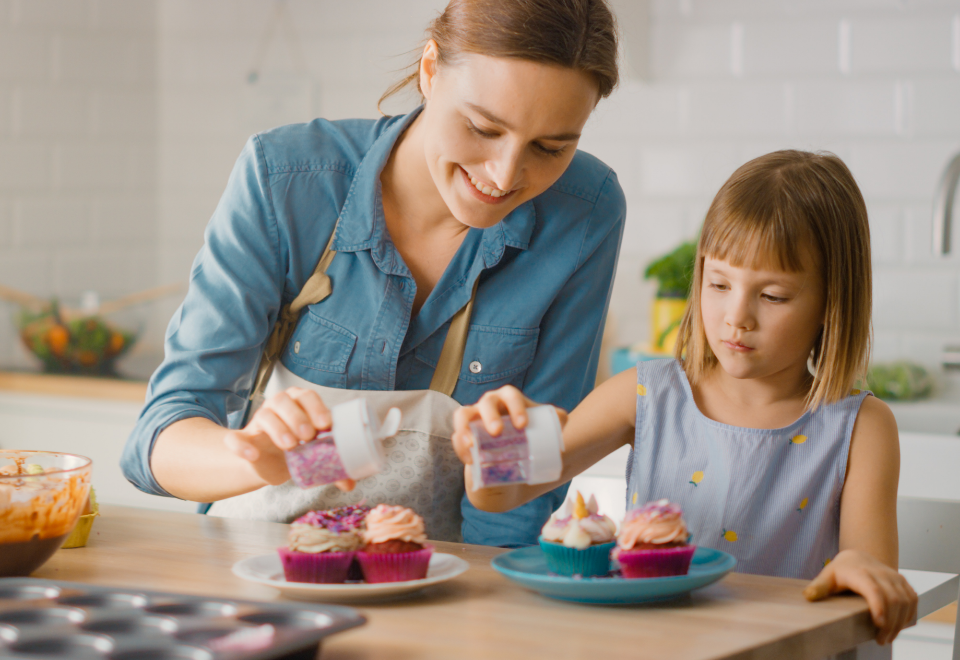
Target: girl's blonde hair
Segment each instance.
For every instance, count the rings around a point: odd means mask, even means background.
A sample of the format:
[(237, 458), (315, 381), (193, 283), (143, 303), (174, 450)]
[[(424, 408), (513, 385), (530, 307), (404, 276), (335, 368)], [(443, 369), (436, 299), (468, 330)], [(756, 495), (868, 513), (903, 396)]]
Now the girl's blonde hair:
[(870, 242), (866, 205), (849, 168), (834, 154), (783, 150), (764, 155), (741, 166), (718, 191), (707, 213), (698, 244), (689, 304), (680, 326), (676, 352), (678, 360), (684, 354), (684, 368), (691, 383), (697, 383), (719, 364), (705, 336), (700, 306), (704, 259), (708, 257), (723, 260), (736, 267), (761, 268), (770, 266), (789, 272), (803, 272), (805, 260), (822, 271), (825, 297), (824, 325), (811, 353), (815, 379), (807, 396), (807, 409), (842, 399), (865, 373), (870, 358), (872, 290)]
[[(427, 26), (426, 37), (437, 42), (439, 63), (449, 63), (462, 53), (482, 54), (494, 57), (513, 58), (565, 67), (586, 73), (596, 81), (600, 98), (606, 98), (618, 85), (618, 32), (615, 18), (605, 0), (451, 0), (446, 8)], [(419, 56), (416, 64), (408, 75), (388, 89), (379, 100), (378, 105), (407, 86), (415, 86), (419, 93)]]

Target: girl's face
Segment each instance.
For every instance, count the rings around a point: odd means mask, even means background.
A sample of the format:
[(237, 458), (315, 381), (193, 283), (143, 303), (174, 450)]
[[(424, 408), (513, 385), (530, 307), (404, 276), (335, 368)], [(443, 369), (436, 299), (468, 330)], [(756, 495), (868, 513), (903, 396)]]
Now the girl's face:
[(708, 343), (726, 373), (738, 379), (761, 378), (784, 374), (792, 370), (805, 373), (807, 360), (823, 324), (825, 309), (824, 282), (811, 260), (805, 260), (804, 272), (794, 273), (777, 270), (758, 270), (733, 266), (727, 262), (708, 257), (704, 261), (701, 295), (701, 314)]
[(429, 41), (421, 62), (421, 89), (426, 99), (426, 106), (421, 116), (427, 167), (439, 193), (452, 215), (463, 224), (478, 228), (492, 227), (520, 205), (545, 191), (560, 177), (572, 160), (583, 128), (598, 100), (597, 84), (586, 74), (572, 69), (515, 59), (497, 58), (476, 54), (463, 54), (453, 62), (437, 67), (435, 44)]

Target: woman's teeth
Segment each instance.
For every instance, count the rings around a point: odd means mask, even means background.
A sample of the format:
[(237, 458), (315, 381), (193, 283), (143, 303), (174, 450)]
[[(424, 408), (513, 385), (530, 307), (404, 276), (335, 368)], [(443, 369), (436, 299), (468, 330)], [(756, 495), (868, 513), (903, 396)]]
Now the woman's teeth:
[(480, 182), (474, 177), (470, 175), (469, 179), (472, 185), (473, 185), (481, 192), (486, 195), (498, 198), (507, 194), (507, 192), (487, 186)]

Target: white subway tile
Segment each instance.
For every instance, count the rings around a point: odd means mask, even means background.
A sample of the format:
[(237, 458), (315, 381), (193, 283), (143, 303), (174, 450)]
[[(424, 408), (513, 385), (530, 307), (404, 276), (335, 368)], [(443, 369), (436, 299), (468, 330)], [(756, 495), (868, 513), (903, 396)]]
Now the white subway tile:
[(952, 67), (952, 15), (945, 13), (941, 16), (923, 17), (892, 15), (880, 18), (851, 18), (852, 59), (851, 68), (853, 73), (879, 73), (883, 74), (940, 71), (950, 71)]
[(895, 331), (890, 331), (878, 330), (875, 326), (874, 331), (871, 359), (871, 363), (889, 362), (899, 360), (903, 358), (903, 350), (900, 333)]
[(200, 193), (186, 193), (182, 191), (173, 191), (162, 196), (159, 207), (157, 234), (159, 241), (166, 243), (177, 243), (193, 246), (198, 250), (203, 243), (203, 233), (215, 209), (222, 191), (211, 190)]
[(784, 84), (779, 83), (717, 82), (690, 83), (687, 128), (690, 135), (708, 137), (782, 135), (786, 134), (786, 100)]
[(913, 110), (911, 128), (914, 135), (922, 136), (960, 137), (960, 77), (953, 75), (946, 75), (933, 78), (914, 79), (911, 84), (913, 95)]
[(944, 347), (949, 346), (955, 346), (960, 335), (960, 330), (941, 332), (935, 332), (925, 331), (921, 328), (913, 331), (903, 332), (901, 341), (902, 351), (896, 358), (901, 359), (908, 359), (923, 365), (935, 373), (942, 368)]
[(163, 136), (178, 138), (195, 137), (199, 138), (235, 136), (243, 124), (244, 104), (246, 100), (244, 93), (245, 83), (229, 85), (178, 86), (166, 85), (159, 97), (159, 112)]
[(223, 85), (227, 82), (238, 85), (245, 82), (255, 63), (257, 44), (248, 39), (211, 37), (197, 38), (178, 36), (163, 37), (157, 52), (159, 77), (161, 84), (188, 85), (204, 84)]
[(815, 80), (793, 83), (794, 108), (793, 112), (794, 126), (798, 135), (810, 136), (895, 136), (900, 128), (898, 109), (898, 85), (896, 81)]
[(65, 35), (60, 39), (58, 69), (61, 80), (71, 83), (95, 83), (113, 85), (138, 84), (151, 86), (155, 78), (156, 54), (153, 40), (132, 36), (97, 35), (94, 39), (86, 35), (81, 36)]
[(343, 2), (335, 0), (325, 0), (318, 2), (311, 0), (298, 0), (291, 5), (291, 12), (299, 28), (307, 35), (319, 34), (324, 35), (336, 34), (352, 27), (358, 34), (377, 32), (386, 34), (397, 33), (409, 35), (409, 48), (419, 44), (428, 25), (447, 5), (447, 0), (410, 0), (400, 3), (389, 0), (361, 0), (353, 2)]
[(868, 207), (868, 213), (871, 242), (871, 255), (874, 264), (896, 264), (902, 259), (903, 227), (903, 209), (897, 205), (878, 203), (870, 203)]
[(958, 319), (958, 285), (956, 273), (952, 270), (934, 269), (875, 268), (873, 293), (874, 307), (873, 319), (876, 327), (886, 330), (944, 330), (956, 328)]
[(628, 80), (621, 83), (620, 87), (609, 97), (600, 101), (584, 129), (584, 137), (590, 136), (613, 137), (620, 139), (639, 136), (646, 137), (677, 137), (681, 130), (681, 96), (683, 88), (669, 83), (651, 84)]
[(0, 31), (0, 81), (27, 81), (33, 83), (42, 82), (50, 78), (52, 66), (51, 58), (53, 49), (52, 38), (33, 34), (22, 34), (15, 30)]
[(11, 246), (12, 230), (12, 205), (9, 203), (0, 199), (0, 251)]
[(654, 22), (655, 27), (651, 35), (652, 67), (655, 78), (660, 79), (730, 75), (731, 41), (731, 28), (729, 24), (690, 25), (672, 21)]
[(171, 190), (183, 192), (199, 192), (213, 190), (222, 192), (235, 162), (243, 147), (243, 142), (231, 140), (218, 141), (208, 140), (202, 142), (169, 139), (162, 145), (159, 160), (159, 180), (161, 193)]
[(744, 71), (746, 75), (759, 74), (777, 76), (827, 74), (836, 72), (838, 60), (838, 29), (836, 20), (786, 20), (780, 16), (773, 20), (746, 22), (744, 29)]
[(14, 0), (14, 14), (17, 28), (40, 29), (62, 28), (81, 29), (87, 27), (89, 14), (87, 1), (83, 0)]
[(380, 115), (377, 110), (377, 103), (385, 88), (379, 85), (355, 85), (341, 84), (336, 86), (328, 85), (324, 86), (321, 94), (320, 115), (328, 119), (359, 118), (376, 118)]
[(0, 141), (12, 134), (13, 130), (13, 100), (14, 96), (11, 92), (9, 88), (0, 85)]
[(637, 255), (648, 261), (671, 250), (686, 237), (685, 227), (682, 208), (675, 203), (664, 201), (648, 201), (640, 198), (635, 201), (628, 194), (628, 210), (621, 252)]
[[(904, 232), (903, 236), (904, 246), (903, 250), (905, 259), (908, 264), (927, 266), (934, 264), (940, 264), (951, 259), (934, 255), (933, 251), (932, 230), (932, 189), (929, 203), (907, 205), (904, 210)], [(960, 236), (960, 223), (955, 223), (956, 229), (952, 236)], [(954, 241), (954, 253), (960, 253), (960, 243)]]
[(35, 190), (48, 188), (52, 172), (52, 149), (40, 143), (16, 143), (0, 141), (0, 191), (8, 191)]
[(66, 299), (78, 299), (82, 292), (90, 290), (98, 292), (103, 300), (133, 291), (128, 284), (134, 276), (134, 266), (124, 253), (118, 250), (99, 248), (88, 248), (83, 250), (60, 250), (55, 253), (53, 261), (53, 280), (56, 291)]
[(28, 250), (17, 248), (8, 248), (0, 250), (0, 282), (7, 286), (25, 291), (41, 297), (49, 297), (54, 293), (51, 276), (52, 272), (52, 257), (49, 251), (36, 249)]
[(15, 206), (17, 246), (39, 249), (54, 248), (58, 246), (90, 245), (91, 232), (87, 202), (77, 199), (34, 199), (20, 200)]
[(157, 134), (158, 116), (158, 92), (154, 89), (146, 89), (141, 91), (126, 91), (108, 90), (98, 91), (92, 94), (92, 111), (91, 130), (94, 135), (108, 137), (124, 137), (155, 138)]
[(131, 176), (130, 166), (131, 162), (129, 146), (119, 143), (93, 142), (95, 143), (71, 143), (62, 145), (59, 149), (60, 157), (60, 185), (63, 190), (88, 192), (103, 191), (120, 191), (129, 187)]
[(847, 162), (858, 182), (865, 197), (873, 196), (879, 199), (888, 199), (896, 197), (919, 197), (925, 199), (931, 198), (943, 168), (950, 156), (960, 148), (960, 140), (941, 141), (937, 140), (914, 140), (907, 142), (877, 140), (858, 143), (852, 148), (852, 156)]
[(11, 9), (11, 4), (12, 0), (0, 0), (0, 31), (10, 27), (12, 22)]
[(713, 195), (739, 164), (736, 147), (732, 145), (709, 143), (692, 146), (668, 145), (645, 145), (640, 148), (638, 161), (639, 189), (643, 194), (653, 197), (695, 195)]
[[(100, 30), (121, 31), (127, 34), (134, 32), (140, 32), (152, 38), (156, 33), (157, 26), (158, 0), (89, 0), (91, 5), (92, 24)], [(160, 5), (166, 0), (159, 0)]]
[(17, 120), (17, 134), (32, 138), (83, 137), (88, 133), (89, 119), (88, 105), (86, 95), (81, 91), (60, 86), (46, 87), (37, 87), (23, 86), (16, 97), (19, 107), (16, 112)]
[(191, 271), (193, 261), (199, 251), (200, 245), (191, 245), (185, 246), (178, 242), (173, 244), (164, 242), (159, 244), (158, 255), (158, 282), (178, 282), (187, 280)]
[(123, 247), (131, 245), (146, 245), (154, 243), (158, 234), (157, 219), (157, 203), (151, 194), (132, 197), (108, 197), (95, 200), (91, 205), (92, 244), (102, 247)]

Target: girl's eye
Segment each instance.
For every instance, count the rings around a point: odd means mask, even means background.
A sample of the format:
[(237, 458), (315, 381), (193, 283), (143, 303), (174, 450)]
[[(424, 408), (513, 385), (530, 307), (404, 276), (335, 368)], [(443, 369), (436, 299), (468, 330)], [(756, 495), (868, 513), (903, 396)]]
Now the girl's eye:
[(558, 149), (550, 149), (546, 147), (539, 143), (534, 143), (535, 149), (540, 153), (544, 155), (555, 157), (559, 157), (563, 154), (567, 147), (562, 147)]
[(709, 286), (714, 289), (718, 291), (724, 291), (728, 288), (725, 284), (715, 283), (710, 283)]
[(788, 299), (784, 297), (780, 297), (767, 294), (763, 294), (763, 297), (770, 302), (775, 303), (782, 303), (787, 301)]

